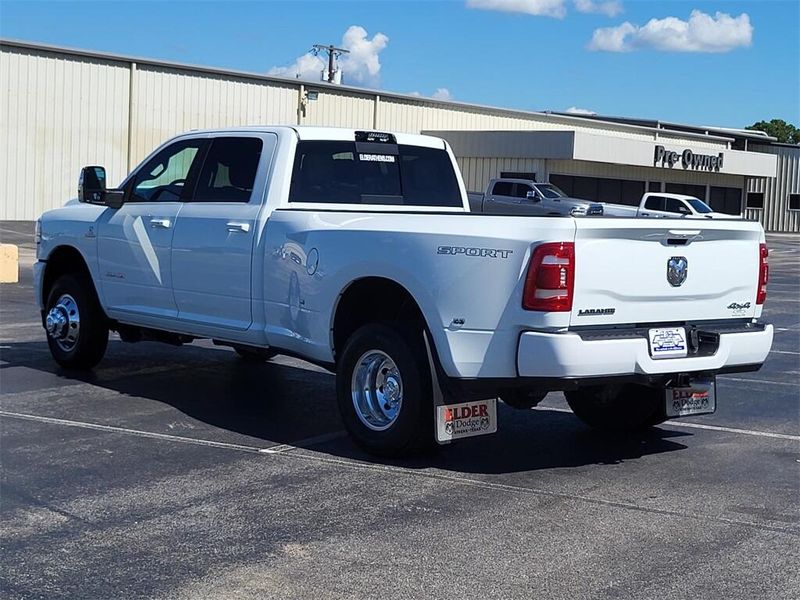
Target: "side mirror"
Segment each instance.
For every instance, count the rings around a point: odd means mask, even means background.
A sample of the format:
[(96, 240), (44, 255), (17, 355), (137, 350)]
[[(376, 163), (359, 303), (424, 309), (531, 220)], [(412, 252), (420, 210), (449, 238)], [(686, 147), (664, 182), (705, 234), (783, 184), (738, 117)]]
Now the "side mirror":
[(104, 205), (114, 208), (120, 208), (124, 202), (124, 192), (121, 190), (106, 190), (106, 172), (104, 167), (100, 166), (88, 166), (82, 168), (80, 173), (78, 187), (78, 198), (79, 202)]
[(532, 190), (529, 190), (526, 194), (526, 198), (531, 201), (534, 202), (538, 202), (542, 199), (536, 194), (536, 192)]

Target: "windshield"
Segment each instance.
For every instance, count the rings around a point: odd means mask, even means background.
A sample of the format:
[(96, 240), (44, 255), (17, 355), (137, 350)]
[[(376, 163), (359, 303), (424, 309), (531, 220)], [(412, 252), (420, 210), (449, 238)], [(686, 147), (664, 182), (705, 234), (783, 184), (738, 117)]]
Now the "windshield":
[(696, 198), (690, 198), (686, 200), (693, 208), (696, 212), (701, 214), (713, 212), (713, 210), (706, 204), (702, 201)]
[(546, 198), (561, 198), (566, 197), (566, 194), (553, 184), (537, 184), (537, 188), (542, 195)]

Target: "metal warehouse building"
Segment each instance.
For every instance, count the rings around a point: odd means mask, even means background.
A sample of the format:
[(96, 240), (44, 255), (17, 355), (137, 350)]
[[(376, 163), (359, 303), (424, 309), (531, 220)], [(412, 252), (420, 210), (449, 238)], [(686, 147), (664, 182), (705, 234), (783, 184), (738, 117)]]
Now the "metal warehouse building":
[(79, 169), (82, 165), (101, 164), (107, 167), (111, 184), (118, 182), (156, 146), (177, 133), (196, 128), (260, 124), (308, 124), (409, 132), (426, 132), (446, 138), (453, 147), (469, 190), (482, 190), (491, 177), (520, 174), (554, 182), (570, 194), (594, 200), (634, 203), (645, 190), (686, 193), (705, 199), (715, 209), (760, 220), (769, 231), (800, 232), (800, 147), (779, 144), (758, 132), (704, 128), (650, 121), (509, 110), (319, 83), (12, 41), (0, 42), (0, 219), (29, 220), (75, 196)]

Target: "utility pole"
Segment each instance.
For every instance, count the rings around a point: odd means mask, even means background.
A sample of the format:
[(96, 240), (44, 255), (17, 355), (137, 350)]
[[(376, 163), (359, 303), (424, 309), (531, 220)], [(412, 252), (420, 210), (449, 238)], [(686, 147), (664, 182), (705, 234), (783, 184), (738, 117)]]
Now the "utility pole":
[(340, 56), (350, 52), (348, 50), (330, 45), (323, 45), (315, 44), (312, 48), (312, 53), (316, 56), (323, 52), (327, 53), (328, 57), (328, 76), (327, 81), (330, 83), (334, 83), (334, 61)]

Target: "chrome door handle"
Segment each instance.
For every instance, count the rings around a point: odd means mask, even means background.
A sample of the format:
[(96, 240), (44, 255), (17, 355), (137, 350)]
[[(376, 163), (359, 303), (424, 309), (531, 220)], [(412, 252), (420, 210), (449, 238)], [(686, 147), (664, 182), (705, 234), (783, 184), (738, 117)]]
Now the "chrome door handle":
[(229, 232), (240, 233), (246, 233), (250, 231), (250, 223), (234, 222), (227, 222), (226, 227)]
[(152, 228), (158, 228), (167, 229), (171, 227), (171, 220), (167, 218), (151, 218), (149, 222)]

